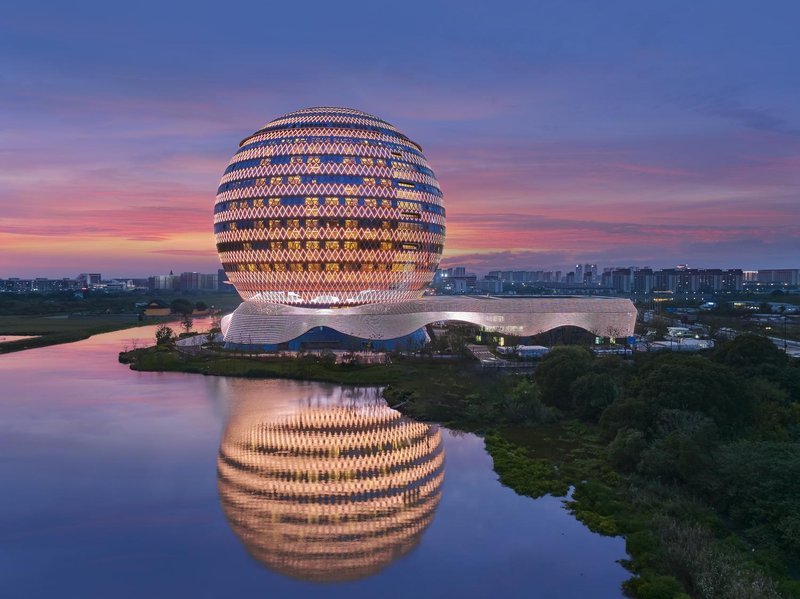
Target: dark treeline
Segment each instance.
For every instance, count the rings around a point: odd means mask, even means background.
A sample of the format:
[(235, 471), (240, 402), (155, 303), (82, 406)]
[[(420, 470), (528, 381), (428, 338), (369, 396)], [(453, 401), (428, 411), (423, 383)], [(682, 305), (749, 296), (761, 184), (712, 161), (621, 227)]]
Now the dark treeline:
[(630, 556), (629, 568), (638, 576), (625, 583), (626, 594), (647, 599), (682, 597), (725, 598), (799, 597), (800, 585), (797, 580), (800, 561), (800, 367), (764, 337), (744, 335), (704, 356), (666, 353), (637, 355), (634, 360), (597, 356), (582, 347), (558, 347), (542, 361), (535, 374), (495, 394), (487, 393), (484, 401), (470, 401), (471, 416), (498, 424), (524, 421), (534, 424), (573, 418), (573, 442), (595, 449), (594, 454), (563, 469), (557, 485), (539, 484), (553, 473), (521, 445), (508, 442), (509, 435), (487, 435), (487, 445), (503, 482), (528, 495), (562, 491), (566, 475), (576, 487), (572, 508), (576, 515), (598, 532), (626, 534)]

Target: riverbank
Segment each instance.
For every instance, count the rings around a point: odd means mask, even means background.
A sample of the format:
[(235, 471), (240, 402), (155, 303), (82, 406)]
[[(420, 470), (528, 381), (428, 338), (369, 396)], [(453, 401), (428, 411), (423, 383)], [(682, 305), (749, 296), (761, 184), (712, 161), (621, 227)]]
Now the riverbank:
[(635, 575), (623, 585), (627, 595), (641, 599), (704, 597), (763, 599), (800, 596), (798, 577), (800, 514), (796, 500), (796, 482), (800, 477), (800, 369), (765, 338), (744, 335), (707, 356), (662, 354), (637, 356), (632, 360), (595, 356), (580, 347), (560, 347), (543, 359), (534, 376), (488, 372), (472, 362), (444, 363), (401, 359), (382, 365), (336, 364), (313, 355), (299, 358), (236, 356), (222, 352), (188, 355), (172, 347), (143, 348), (120, 354), (120, 360), (139, 370), (162, 370), (245, 377), (317, 380), (353, 385), (381, 385), (388, 404), (412, 418), (446, 423), (448, 427), (482, 433), (500, 481), (520, 494), (536, 498), (546, 494), (563, 497), (575, 517), (597, 533), (625, 537), (630, 559), (624, 565)]
[(135, 314), (110, 314), (88, 315), (57, 314), (59, 315), (8, 315), (0, 316), (0, 333), (7, 335), (18, 335), (31, 336), (30, 338), (0, 343), (0, 355), (29, 349), (79, 341), (98, 334), (156, 324), (175, 319), (165, 318), (149, 318), (143, 321)]
[(377, 364), (336, 363), (324, 356), (306, 355), (301, 357), (255, 356), (222, 351), (186, 352), (172, 346), (153, 346), (119, 353), (119, 360), (135, 371), (184, 372), (215, 376), (232, 376), (250, 378), (275, 378), (327, 382), (348, 385), (384, 387), (384, 395), (390, 405), (417, 419), (457, 424), (459, 429), (480, 430), (485, 423), (472, 415), (471, 405), (479, 401), (478, 392), (503, 383), (508, 378), (500, 373), (483, 371), (474, 360), (465, 359), (439, 362), (426, 359), (394, 358), (391, 363)]

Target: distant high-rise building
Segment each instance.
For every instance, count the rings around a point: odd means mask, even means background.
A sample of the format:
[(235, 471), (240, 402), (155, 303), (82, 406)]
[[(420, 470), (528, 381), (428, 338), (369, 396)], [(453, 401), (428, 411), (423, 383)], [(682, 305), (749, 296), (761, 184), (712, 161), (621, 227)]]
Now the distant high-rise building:
[(171, 291), (179, 288), (180, 277), (172, 274), (167, 275), (155, 275), (148, 278), (148, 285), (151, 290), (166, 290)]
[(583, 281), (589, 283), (593, 283), (597, 280), (598, 276), (598, 266), (595, 264), (584, 264), (583, 269)]
[(760, 283), (779, 283), (787, 285), (796, 285), (800, 284), (800, 269), (758, 269), (757, 280)]
[(101, 283), (102, 278), (100, 273), (82, 273), (76, 278), (83, 283), (84, 287), (89, 288), (93, 286)]

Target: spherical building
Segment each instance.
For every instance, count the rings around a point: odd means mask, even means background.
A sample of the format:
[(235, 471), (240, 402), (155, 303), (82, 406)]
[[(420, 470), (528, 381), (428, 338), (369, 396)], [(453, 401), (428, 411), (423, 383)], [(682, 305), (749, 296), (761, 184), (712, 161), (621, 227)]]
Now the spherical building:
[(254, 559), (277, 572), (300, 579), (321, 582), (353, 580), (372, 575), (413, 549), (419, 542), (425, 529), (431, 523), (440, 498), (444, 472), (444, 452), (438, 427), (406, 419), (376, 396), (372, 401), (344, 402), (333, 399), (299, 408), (295, 413), (273, 417), (257, 412), (229, 421), (221, 443), (218, 460), (218, 486), (222, 507), (232, 529)]
[(219, 184), (214, 212), (214, 229), (218, 253), (227, 275), (244, 300), (312, 307), (327, 307), (403, 301), (418, 298), (432, 278), (442, 255), (445, 232), (445, 217), (441, 189), (419, 146), (390, 124), (374, 116), (347, 108), (319, 107), (296, 111), (275, 119), (242, 141)]

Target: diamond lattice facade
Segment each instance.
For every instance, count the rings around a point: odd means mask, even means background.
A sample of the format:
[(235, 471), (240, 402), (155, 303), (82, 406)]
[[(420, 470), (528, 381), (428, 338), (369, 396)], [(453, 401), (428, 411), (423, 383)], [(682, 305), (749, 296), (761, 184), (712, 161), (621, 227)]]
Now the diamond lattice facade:
[(295, 111), (270, 122), (242, 141), (219, 185), (214, 211), (214, 228), (218, 252), (226, 273), (245, 302), (221, 321), (224, 338), (229, 346), (255, 346), (267, 349), (349, 347), (365, 340), (382, 349), (401, 347), (403, 342), (427, 339), (424, 325), (449, 319), (472, 323), (488, 330), (528, 336), (562, 326), (578, 326), (601, 336), (618, 337), (632, 335), (637, 311), (630, 300), (619, 298), (518, 298), (513, 300), (422, 297), (441, 259), (445, 235), (445, 214), (440, 187), (419, 145), (385, 121), (363, 112), (345, 108), (321, 107)]
[(387, 122), (366, 113), (346, 108), (320, 107), (295, 111), (272, 121), (242, 141), (220, 181), (214, 211), (214, 229), (218, 253), (231, 282), (244, 300), (321, 307), (402, 301), (420, 297), (438, 265), (442, 253), (445, 233), (445, 215), (441, 190), (420, 146)]

